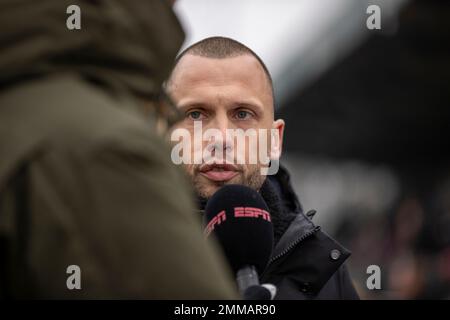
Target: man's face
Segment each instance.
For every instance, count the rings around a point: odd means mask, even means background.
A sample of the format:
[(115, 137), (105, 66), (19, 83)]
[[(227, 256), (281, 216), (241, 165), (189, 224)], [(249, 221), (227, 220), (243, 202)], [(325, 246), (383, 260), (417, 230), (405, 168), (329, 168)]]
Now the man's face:
[[(248, 54), (222, 59), (217, 59), (185, 54), (178, 63), (172, 75), (168, 88), (179, 110), (185, 115), (184, 119), (171, 129), (183, 128), (188, 130), (192, 139), (191, 159), (195, 159), (196, 154), (208, 151), (212, 156), (212, 161), (197, 163), (184, 164), (198, 194), (205, 198), (211, 197), (218, 188), (225, 184), (242, 184), (258, 190), (265, 180), (265, 176), (261, 174), (261, 167), (266, 166), (259, 161), (260, 152), (270, 153), (270, 139), (271, 129), (275, 129), (279, 135), (281, 142), (284, 126), (283, 120), (274, 121), (273, 100), (270, 84), (264, 71), (257, 59)], [(254, 129), (258, 132), (267, 132), (268, 151), (262, 151), (260, 140), (257, 144), (252, 144), (247, 136), (244, 148), (237, 148), (236, 138), (227, 134), (227, 129), (241, 129), (245, 131), (249, 129)], [(202, 133), (214, 128), (223, 135), (218, 139), (216, 135), (214, 139), (201, 141), (200, 146), (193, 141), (195, 136), (194, 127), (201, 123)], [(258, 162), (253, 162), (249, 160), (252, 155), (258, 155)]]

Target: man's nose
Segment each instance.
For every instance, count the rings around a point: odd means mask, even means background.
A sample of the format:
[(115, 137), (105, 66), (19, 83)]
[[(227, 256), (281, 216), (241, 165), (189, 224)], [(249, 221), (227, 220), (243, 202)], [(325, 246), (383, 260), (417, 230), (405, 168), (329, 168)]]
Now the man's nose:
[(233, 129), (233, 124), (228, 118), (226, 114), (217, 114), (213, 121), (210, 122), (208, 129), (215, 129), (219, 134), (217, 138), (216, 135), (214, 141), (209, 144), (210, 151), (219, 151), (218, 148), (222, 147), (225, 154), (230, 153), (233, 149), (233, 144), (230, 138), (230, 135), (228, 131)]
[(227, 129), (233, 129), (233, 124), (228, 117), (228, 116), (225, 111), (226, 110), (220, 110), (222, 111), (216, 113), (216, 115), (211, 123), (211, 128), (217, 129), (221, 132), (223, 137), (227, 136), (226, 135)]

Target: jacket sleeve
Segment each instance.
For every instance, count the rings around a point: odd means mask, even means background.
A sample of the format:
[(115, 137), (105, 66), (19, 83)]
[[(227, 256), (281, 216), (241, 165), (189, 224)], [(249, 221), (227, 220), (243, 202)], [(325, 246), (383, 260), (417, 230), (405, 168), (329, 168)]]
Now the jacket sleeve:
[(346, 300), (358, 300), (360, 299), (358, 294), (353, 284), (347, 267), (344, 263), (340, 268), (338, 272), (339, 272), (340, 286), (339, 284), (340, 295), (341, 299)]
[[(221, 254), (216, 249), (216, 245), (204, 240), (198, 220), (195, 216), (187, 184), (179, 171), (170, 161), (168, 147), (155, 137), (137, 129), (127, 132), (120, 132), (114, 137), (76, 151), (72, 148), (59, 147), (44, 152), (31, 161), (29, 175), (30, 200), (29, 266), (39, 298), (116, 298), (183, 299), (228, 299), (237, 297), (228, 269)], [(67, 283), (73, 280), (71, 271), (67, 269), (71, 265), (77, 265), (81, 271), (81, 289), (68, 290)]]

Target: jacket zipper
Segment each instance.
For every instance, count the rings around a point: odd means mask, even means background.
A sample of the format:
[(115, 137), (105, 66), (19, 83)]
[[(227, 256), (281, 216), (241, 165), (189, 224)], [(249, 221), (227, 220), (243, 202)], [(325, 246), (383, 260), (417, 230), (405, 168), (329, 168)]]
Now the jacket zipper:
[(276, 256), (271, 258), (266, 268), (266, 270), (268, 266), (276, 260), (280, 258), (285, 255), (302, 241), (304, 240), (313, 234), (320, 230), (320, 226), (316, 226), (314, 229), (304, 234), (291, 243), (288, 247), (279, 254)]

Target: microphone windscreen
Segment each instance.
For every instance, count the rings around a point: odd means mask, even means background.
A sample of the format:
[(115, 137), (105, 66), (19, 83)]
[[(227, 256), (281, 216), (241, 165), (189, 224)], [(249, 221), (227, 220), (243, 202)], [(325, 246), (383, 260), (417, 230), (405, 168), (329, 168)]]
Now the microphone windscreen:
[(205, 235), (214, 234), (222, 247), (226, 257), (235, 273), (244, 266), (254, 266), (260, 275), (267, 265), (271, 255), (273, 246), (273, 228), (268, 207), (261, 195), (251, 188), (241, 185), (225, 185), (217, 191), (209, 200), (205, 208)]

